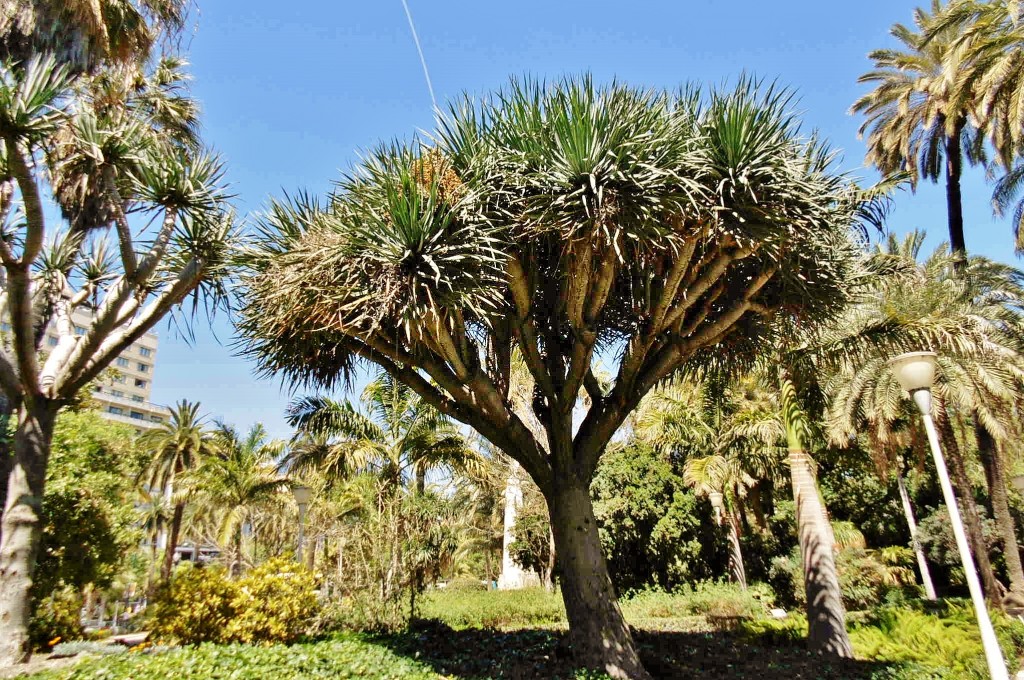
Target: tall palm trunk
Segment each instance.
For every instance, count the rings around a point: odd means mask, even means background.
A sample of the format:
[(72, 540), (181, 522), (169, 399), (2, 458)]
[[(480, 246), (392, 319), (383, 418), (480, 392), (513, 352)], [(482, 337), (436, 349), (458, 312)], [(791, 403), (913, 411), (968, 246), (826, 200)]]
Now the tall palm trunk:
[(789, 461), (804, 576), (809, 629), (808, 634), (809, 645), (813, 650), (832, 653), (845, 658), (853, 657), (851, 644), (845, 627), (845, 613), (833, 549), (833, 542), (826, 520), (809, 455), (801, 448), (790, 448)]
[(737, 515), (730, 513), (725, 518), (728, 524), (729, 530), (730, 560), (730, 573), (733, 580), (740, 585), (742, 590), (747, 590), (747, 585), (744, 564), (740, 540), (740, 533), (739, 528), (740, 522)]
[(1024, 574), (1015, 529), (1014, 521), (1010, 512), (1007, 491), (1007, 483), (1003, 460), (995, 441), (986, 428), (975, 419), (975, 427), (979, 456), (985, 470), (994, 519), (1003, 545), (1004, 556), (1010, 587), (1005, 600), (1006, 604), (1016, 607), (1024, 607)]
[(927, 599), (935, 601), (937, 597), (925, 555), (918, 539), (917, 525), (910, 499), (901, 473), (897, 472), (897, 483), (902, 507), (911, 537), (912, 546), (915, 554), (919, 570), (925, 590)]
[(7, 482), (7, 496), (2, 519), (3, 532), (0, 541), (0, 667), (12, 665), (27, 660), (31, 652), (27, 631), (30, 614), (30, 590), (41, 533), (40, 511), (45, 488), (45, 479), (58, 403), (37, 397), (33, 402), (22, 404), (17, 411), (18, 420), (14, 438), (13, 459)]
[(732, 513), (728, 512), (724, 503), (724, 494), (720, 492), (712, 492), (708, 495), (712, 505), (716, 526), (727, 526), (727, 534), (729, 546), (729, 574), (732, 581), (740, 585), (741, 589), (746, 590), (746, 580), (740, 540), (740, 522), (738, 518), (742, 513), (742, 509)]
[(168, 538), (161, 570), (161, 581), (166, 584), (170, 579), (174, 564), (174, 558), (179, 539), (185, 505), (184, 501), (175, 504), (170, 525)]
[(764, 496), (766, 492), (764, 480), (758, 480), (753, 487), (749, 495), (751, 511), (754, 517), (754, 522), (758, 531), (762, 533), (768, 531), (768, 527), (765, 507)]
[(242, 551), (242, 543), (243, 535), (241, 522), (235, 530), (233, 537), (233, 558), (230, 571), (231, 577), (236, 579), (241, 575), (243, 558)]
[(616, 679), (644, 680), (651, 678), (641, 663), (617, 600), (601, 546), (588, 485), (578, 480), (566, 480), (569, 474), (556, 476), (555, 487), (547, 498), (553, 533), (562, 571), (562, 593), (570, 628), (570, 637), (575, 654), (584, 665), (604, 671)]
[(946, 190), (948, 229), (951, 248), (960, 268), (966, 262), (966, 250), (961, 192), (962, 158), (961, 142), (965, 121), (960, 120), (945, 140), (946, 162)]
[(1001, 586), (996, 578), (989, 554), (983, 530), (974, 499), (973, 489), (968, 477), (963, 457), (948, 415), (944, 412), (940, 420), (940, 431), (943, 449), (949, 454), (947, 458), (952, 474), (952, 482), (961, 505), (961, 510), (966, 530), (986, 598), (992, 606), (1001, 608)]

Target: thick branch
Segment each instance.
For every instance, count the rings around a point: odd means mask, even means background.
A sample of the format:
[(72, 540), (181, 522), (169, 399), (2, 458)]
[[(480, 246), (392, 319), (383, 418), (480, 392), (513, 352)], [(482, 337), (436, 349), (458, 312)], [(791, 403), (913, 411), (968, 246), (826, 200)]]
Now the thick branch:
[[(61, 374), (74, 376), (82, 371), (94, 356), (103, 355), (106, 342), (112, 332), (125, 322), (124, 307), (131, 298), (140, 296), (145, 285), (156, 270), (166, 251), (166, 247), (175, 228), (177, 211), (167, 207), (161, 229), (146, 257), (131, 276), (124, 274), (108, 291), (94, 316), (93, 321), (85, 335), (81, 337)], [(168, 290), (180, 288), (184, 283), (180, 276), (201, 276), (201, 262), (193, 260), (184, 267), (177, 280)], [(56, 389), (63, 391), (62, 378), (58, 376)], [(156, 302), (158, 308), (167, 301), (162, 295)], [(194, 284), (181, 295), (182, 299), (194, 288)], [(171, 302), (161, 315), (165, 314), (176, 302)], [(78, 378), (72, 378), (73, 382), (79, 384)], [(159, 317), (153, 320), (152, 325), (159, 321)]]
[(530, 473), (538, 484), (550, 484), (551, 469), (539, 443), (528, 428), (508, 406), (491, 379), (478, 371), (473, 375), (469, 384), (462, 383), (445, 363), (421, 356), (414, 357), (401, 349), (391, 338), (360, 337), (352, 339), (367, 348), (359, 354), (379, 364), (386, 358), (391, 369), (400, 371), (399, 378), (427, 400), (437, 399), (441, 392), (411, 367), (419, 366), (449, 395), (445, 413), (475, 428), (492, 442), (521, 463)]
[(10, 403), (17, 403), (21, 396), (21, 385), (12, 361), (6, 349), (0, 346), (0, 389), (1, 387)]
[[(58, 376), (54, 389), (56, 393), (66, 398), (72, 395), (93, 379), (119, 355), (153, 328), (175, 305), (180, 304), (201, 280), (205, 270), (205, 264), (200, 259), (192, 259), (180, 272), (174, 282), (169, 285), (126, 327), (116, 333), (109, 334), (92, 356), (79, 354), (84, 339), (79, 341), (76, 351)], [(92, 331), (98, 330), (94, 324)]]
[(5, 142), (8, 163), (21, 193), (26, 219), (26, 233), (22, 255), (18, 264), (27, 271), (42, 250), (45, 234), (45, 224), (44, 213), (38, 187), (16, 138), (7, 135)]
[(508, 262), (509, 286), (517, 314), (517, 330), (516, 337), (525, 362), (541, 392), (550, 400), (555, 399), (555, 391), (541, 357), (536, 327), (531, 315), (532, 301), (525, 271), (517, 257), (510, 256)]
[(106, 189), (111, 199), (111, 203), (114, 207), (115, 219), (124, 276), (131, 278), (137, 269), (137, 259), (134, 249), (134, 245), (130, 227), (122, 203), (121, 197), (116, 185), (113, 168), (108, 166), (104, 170)]
[(13, 331), (13, 344), (19, 374), (24, 388), (23, 396), (31, 398), (39, 394), (37, 357), (32, 309), (31, 280), (27, 268), (17, 266), (8, 269), (7, 293)]

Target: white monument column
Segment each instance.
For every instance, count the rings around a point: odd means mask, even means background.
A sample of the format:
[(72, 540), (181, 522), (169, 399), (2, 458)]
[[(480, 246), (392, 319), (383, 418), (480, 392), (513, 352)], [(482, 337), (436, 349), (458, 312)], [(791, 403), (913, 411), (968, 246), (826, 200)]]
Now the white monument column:
[(523, 495), (520, 476), (521, 472), (520, 465), (513, 461), (510, 470), (505, 489), (504, 528), (502, 559), (502, 570), (498, 580), (498, 589), (503, 590), (522, 589), (526, 584), (526, 575), (523, 570), (512, 558), (509, 551), (509, 546), (515, 539), (513, 531), (519, 509), (523, 501)]

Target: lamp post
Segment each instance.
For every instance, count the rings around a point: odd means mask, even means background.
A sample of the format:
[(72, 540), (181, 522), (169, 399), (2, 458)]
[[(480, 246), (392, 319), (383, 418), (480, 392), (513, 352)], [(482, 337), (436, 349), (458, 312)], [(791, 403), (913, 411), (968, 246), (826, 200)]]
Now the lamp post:
[(297, 560), (301, 565), (302, 561), (304, 539), (305, 517), (312, 494), (312, 489), (304, 485), (300, 484), (292, 487), (292, 492), (298, 507), (298, 517), (299, 518), (297, 547), (296, 556)]
[(911, 396), (922, 415), (945, 503), (949, 514), (956, 542), (979, 626), (989, 672), (992, 680), (1008, 680), (1007, 668), (986, 607), (976, 568), (969, 547), (966, 534), (941, 450), (937, 433), (931, 414), (932, 397), (931, 392), (935, 374), (936, 356), (935, 352), (913, 352), (898, 356), (890, 361), (890, 367), (900, 384)]

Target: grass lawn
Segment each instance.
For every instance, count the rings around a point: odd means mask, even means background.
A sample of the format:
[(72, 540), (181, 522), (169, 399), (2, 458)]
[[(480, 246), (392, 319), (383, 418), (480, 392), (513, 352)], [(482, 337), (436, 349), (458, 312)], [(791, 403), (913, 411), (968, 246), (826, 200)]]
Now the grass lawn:
[[(438, 592), (423, 598), (421, 615), (426, 617), (398, 634), (343, 633), (323, 641), (287, 646), (253, 647), (211, 645), (153, 653), (127, 652), (111, 656), (86, 658), (71, 665), (30, 676), (36, 680), (124, 680), (231, 679), (300, 680), (326, 678), (398, 678), (425, 679), (544, 678), (572, 680), (603, 677), (574, 669), (560, 598), (540, 590), (512, 592)], [(655, 678), (718, 678), (767, 680), (834, 679), (895, 680), (950, 680), (974, 676), (943, 668), (914, 666), (915, 659), (904, 656), (838, 661), (807, 652), (797, 630), (772, 630), (755, 592), (742, 594), (730, 587), (713, 585), (678, 594), (646, 593), (623, 601), (623, 610), (634, 627), (644, 664)], [(737, 620), (760, 617), (756, 626), (735, 625)]]

